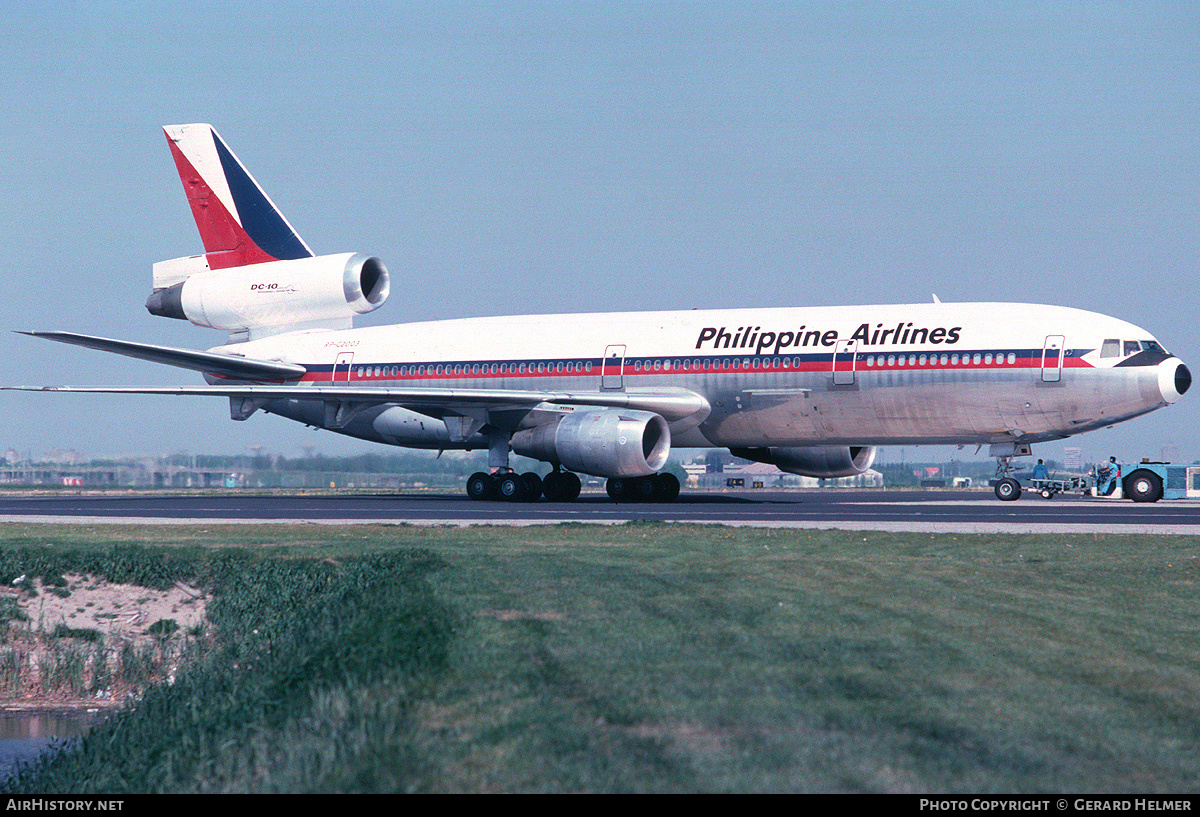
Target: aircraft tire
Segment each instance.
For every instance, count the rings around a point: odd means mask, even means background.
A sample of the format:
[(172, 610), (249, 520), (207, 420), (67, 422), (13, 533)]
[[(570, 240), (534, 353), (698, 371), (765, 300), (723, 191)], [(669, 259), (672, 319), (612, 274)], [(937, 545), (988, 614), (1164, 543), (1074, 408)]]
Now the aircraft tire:
[(496, 491), (496, 485), (494, 480), (490, 474), (480, 472), (471, 475), (466, 484), (466, 492), (471, 499), (477, 501), (488, 500), (494, 498)]
[(1130, 474), (1124, 481), (1124, 494), (1134, 502), (1154, 502), (1162, 498), (1163, 488), (1161, 478), (1151, 471), (1140, 469)]
[(543, 483), (541, 477), (537, 474), (532, 472), (528, 472), (520, 476), (525, 483), (526, 491), (523, 500), (529, 502), (536, 502), (543, 494)]
[(566, 486), (562, 472), (550, 472), (542, 481), (542, 488), (543, 494), (548, 501), (553, 502), (563, 501), (565, 496)]
[(520, 474), (513, 473), (505, 473), (496, 480), (496, 488), (498, 497), (506, 501), (516, 502), (524, 500), (527, 490), (526, 483)]
[(1021, 492), (1021, 488), (1020, 484), (1017, 480), (1010, 477), (1006, 477), (998, 481), (994, 488), (994, 492), (997, 498), (1003, 501), (1014, 501), (1020, 498)]
[(547, 500), (553, 502), (569, 502), (577, 499), (581, 491), (581, 482), (578, 476), (570, 472), (561, 471), (548, 474), (542, 481), (543, 493)]
[(606, 491), (611, 499), (615, 502), (620, 502), (630, 498), (632, 493), (629, 479), (617, 477), (613, 477), (606, 480)]
[(635, 501), (642, 502), (650, 502), (658, 500), (661, 494), (657, 475), (651, 475), (633, 480), (632, 489), (632, 494)]
[(661, 501), (672, 502), (678, 498), (680, 491), (680, 484), (678, 478), (673, 474), (668, 472), (664, 472), (657, 475), (657, 479), (659, 483), (659, 493)]

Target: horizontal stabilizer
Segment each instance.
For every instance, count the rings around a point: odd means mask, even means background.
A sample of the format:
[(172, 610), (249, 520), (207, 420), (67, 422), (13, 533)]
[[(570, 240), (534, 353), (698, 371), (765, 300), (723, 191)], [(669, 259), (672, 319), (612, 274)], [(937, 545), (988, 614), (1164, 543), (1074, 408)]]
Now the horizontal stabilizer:
[(281, 381), (297, 379), (305, 374), (307, 369), (300, 365), (275, 361), (264, 361), (223, 354), (191, 350), (90, 336), (67, 332), (26, 331), (19, 333), (27, 335), (114, 353), (149, 361), (220, 376), (242, 379)]

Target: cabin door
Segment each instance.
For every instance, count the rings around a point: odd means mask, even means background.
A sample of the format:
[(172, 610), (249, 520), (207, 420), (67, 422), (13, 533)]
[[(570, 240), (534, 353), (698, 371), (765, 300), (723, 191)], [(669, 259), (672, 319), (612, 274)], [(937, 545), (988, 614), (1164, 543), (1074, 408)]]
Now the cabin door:
[(602, 364), (602, 388), (619, 390), (623, 388), (623, 370), (626, 347), (625, 345), (610, 345), (606, 347)]
[(855, 365), (857, 340), (846, 339), (837, 341), (833, 357), (832, 368), (832, 381), (834, 385), (852, 385), (855, 381)]
[(349, 378), (353, 354), (352, 352), (344, 352), (337, 355), (333, 368), (331, 378), (331, 382), (347, 382)]
[(1061, 378), (1061, 373), (1065, 343), (1065, 337), (1061, 335), (1046, 335), (1042, 357), (1041, 378), (1042, 382), (1059, 382)]

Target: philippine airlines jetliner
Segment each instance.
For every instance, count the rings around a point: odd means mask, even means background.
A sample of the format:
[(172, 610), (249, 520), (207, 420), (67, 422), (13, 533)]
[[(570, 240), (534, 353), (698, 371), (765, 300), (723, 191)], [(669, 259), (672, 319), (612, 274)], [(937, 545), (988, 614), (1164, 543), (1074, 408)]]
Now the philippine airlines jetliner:
[[(381, 260), (358, 253), (315, 256), (211, 126), (193, 123), (164, 129), (204, 245), (205, 254), (156, 263), (149, 312), (228, 332), (228, 343), (204, 352), (58, 332), (27, 334), (198, 371), (209, 385), (177, 388), (45, 387), (53, 391), (225, 396), (235, 421), (261, 411), (379, 443), (423, 449), (487, 449), (489, 468), (470, 477), (466, 492), (474, 499), (571, 500), (580, 495), (579, 473), (605, 478), (613, 500), (674, 500), (679, 480), (663, 470), (672, 447), (722, 448), (795, 474), (832, 478), (864, 472), (872, 463), (877, 445), (987, 444), (1006, 476), (995, 487), (999, 499), (1016, 499), (1022, 490), (1011, 474), (1013, 457), (1030, 454), (1030, 444), (1110, 426), (1175, 402), (1190, 386), (1190, 371), (1146, 331), (1120, 319), (1064, 307), (1026, 304), (961, 303), (485, 317), (353, 329), (353, 317), (380, 308), (389, 294), (389, 273)], [(544, 479), (510, 469), (510, 451), (547, 462), (554, 468)], [(1161, 496), (1162, 483), (1142, 478), (1125, 486), (1132, 498), (1151, 502)]]

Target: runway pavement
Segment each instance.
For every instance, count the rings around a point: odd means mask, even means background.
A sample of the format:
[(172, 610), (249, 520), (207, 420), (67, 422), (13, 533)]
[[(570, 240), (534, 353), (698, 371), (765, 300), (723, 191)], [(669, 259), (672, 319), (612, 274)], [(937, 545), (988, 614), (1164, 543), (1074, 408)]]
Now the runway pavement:
[(1200, 500), (1180, 500), (1141, 504), (1125, 500), (1084, 498), (1060, 495), (1048, 501), (1028, 492), (1017, 502), (1000, 502), (988, 491), (823, 490), (684, 493), (676, 503), (613, 503), (604, 493), (588, 492), (574, 503), (533, 503), (475, 502), (460, 494), (404, 493), (294, 493), (271, 495), (234, 491), (219, 493), (44, 493), (0, 494), (0, 522), (102, 524), (280, 523), (462, 525), (530, 525), (568, 522), (614, 524), (638, 520), (774, 527), (981, 533), (1077, 533), (1108, 532), (1200, 535)]

